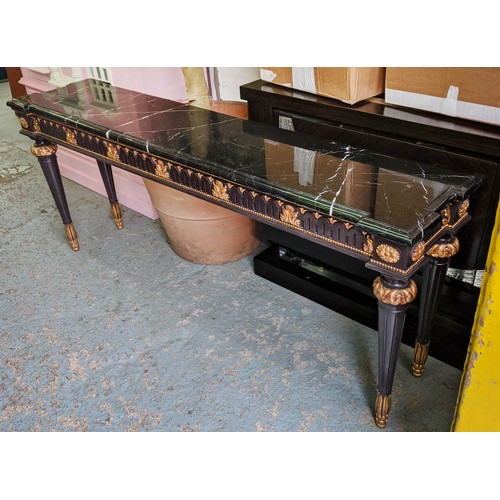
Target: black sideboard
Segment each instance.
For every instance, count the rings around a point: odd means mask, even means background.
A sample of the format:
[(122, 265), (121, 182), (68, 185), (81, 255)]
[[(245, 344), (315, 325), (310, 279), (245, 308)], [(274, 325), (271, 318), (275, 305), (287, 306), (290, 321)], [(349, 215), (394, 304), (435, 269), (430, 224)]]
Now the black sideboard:
[[(240, 97), (248, 102), (249, 119), (281, 128), (329, 140), (337, 144), (346, 144), (393, 156), (399, 156), (428, 164), (448, 165), (450, 173), (466, 175), (477, 171), (485, 176), (485, 182), (470, 198), (475, 209), (473, 219), (461, 232), (461, 251), (452, 260), (441, 299), (430, 346), (432, 356), (460, 369), (464, 364), (492, 231), (500, 193), (500, 127), (386, 104), (382, 98), (375, 98), (352, 105), (335, 100), (271, 84), (259, 80), (240, 87)], [(272, 245), (255, 259), (255, 273), (373, 328), (377, 329), (377, 304), (371, 292), (372, 279), (360, 263), (346, 255), (328, 256), (316, 243), (301, 239), (270, 226), (264, 225), (260, 237)], [(408, 311), (403, 338), (403, 343), (414, 346), (418, 320), (418, 297)], [(414, 276), (419, 285), (420, 275)]]

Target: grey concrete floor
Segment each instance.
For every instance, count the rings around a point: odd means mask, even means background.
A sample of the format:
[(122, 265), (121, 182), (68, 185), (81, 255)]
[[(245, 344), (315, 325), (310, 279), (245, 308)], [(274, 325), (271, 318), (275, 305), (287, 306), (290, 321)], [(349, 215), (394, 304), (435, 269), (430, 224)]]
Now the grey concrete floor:
[(0, 431), (349, 431), (354, 432), (449, 431), (462, 372), (431, 357), (421, 380), (411, 375), (412, 349), (401, 346), (393, 394), (393, 406), (387, 428), (382, 431), (374, 427), (373, 413), (376, 384), (377, 333), (370, 329), (253, 274), (251, 256), (230, 264), (209, 267), (185, 262), (171, 251), (161, 224), (124, 207), (124, 230), (115, 230), (106, 198), (65, 179), (67, 196), (80, 243), (80, 252), (73, 252), (65, 240), (63, 226), (35, 158), (28, 152), (32, 142), (18, 133), (20, 126), (13, 112), (3, 104), (11, 97), (7, 82), (0, 85)]

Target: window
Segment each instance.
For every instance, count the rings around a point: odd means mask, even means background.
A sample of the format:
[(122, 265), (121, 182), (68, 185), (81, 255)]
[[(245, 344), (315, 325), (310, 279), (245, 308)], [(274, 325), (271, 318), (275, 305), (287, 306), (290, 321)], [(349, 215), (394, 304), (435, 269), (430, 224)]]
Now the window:
[(95, 104), (113, 107), (115, 101), (115, 96), (113, 95), (113, 91), (110, 87), (111, 81), (109, 69), (104, 67), (91, 67), (87, 69), (89, 74), (93, 80), (92, 85), (92, 94)]

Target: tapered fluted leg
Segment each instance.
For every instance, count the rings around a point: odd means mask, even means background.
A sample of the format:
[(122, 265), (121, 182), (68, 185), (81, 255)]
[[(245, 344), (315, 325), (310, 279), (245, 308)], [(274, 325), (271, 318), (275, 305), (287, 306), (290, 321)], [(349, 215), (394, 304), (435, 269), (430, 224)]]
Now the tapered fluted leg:
[(416, 297), (417, 287), (413, 280), (405, 281), (392, 279), (385, 277), (378, 277), (373, 284), (374, 293), (378, 300), (378, 336), (378, 376), (377, 395), (375, 407), (375, 422), (378, 427), (385, 428), (391, 407), (391, 396), (399, 349), (408, 305)]
[(420, 300), (418, 329), (415, 347), (412, 371), (416, 377), (420, 377), (423, 373), (424, 365), (427, 360), (431, 333), (434, 323), (435, 314), (437, 310), (441, 293), (451, 257), (456, 254), (459, 248), (458, 239), (447, 234), (427, 251), (430, 258), (422, 273), (421, 296)]
[(115, 224), (118, 229), (122, 229), (124, 227), (122, 215), (120, 206), (118, 202), (116, 192), (112, 171), (111, 165), (100, 160), (97, 160), (98, 167), (103, 181), (110, 204), (111, 208), (111, 214), (115, 222)]
[(32, 147), (32, 153), (37, 157), (55, 202), (65, 227), (66, 236), (73, 250), (75, 251), (79, 250), (79, 245), (76, 231), (75, 230), (71, 218), (56, 156), (57, 145), (41, 139), (36, 139), (35, 143)]

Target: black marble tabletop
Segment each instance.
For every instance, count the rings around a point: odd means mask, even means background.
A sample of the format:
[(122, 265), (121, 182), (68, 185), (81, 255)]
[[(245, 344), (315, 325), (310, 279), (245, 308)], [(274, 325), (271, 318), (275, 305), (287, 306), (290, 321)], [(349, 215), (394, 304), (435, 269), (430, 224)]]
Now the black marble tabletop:
[(185, 104), (143, 94), (90, 80), (84, 80), (47, 92), (34, 94), (9, 101), (8, 105), (18, 111), (33, 112), (85, 132), (96, 134), (109, 140), (179, 162), (289, 202), (315, 210), (322, 214), (340, 217), (372, 232), (390, 233), (405, 239), (420, 232), (439, 218), (439, 210), (455, 197), (462, 197), (480, 183), (480, 175), (451, 175), (444, 165), (428, 165), (373, 153), (344, 144), (336, 143), (225, 115)]

